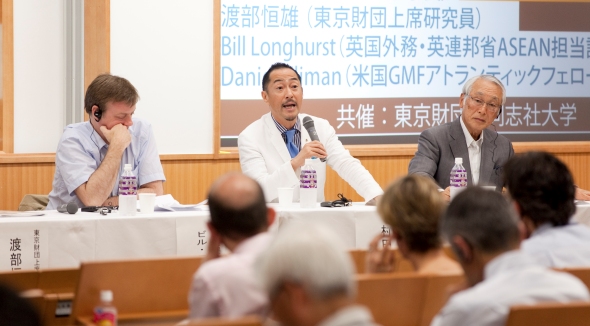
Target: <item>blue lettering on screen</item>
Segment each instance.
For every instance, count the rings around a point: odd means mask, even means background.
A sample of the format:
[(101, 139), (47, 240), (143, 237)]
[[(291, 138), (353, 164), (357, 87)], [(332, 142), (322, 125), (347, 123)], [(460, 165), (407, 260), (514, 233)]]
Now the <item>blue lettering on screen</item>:
[[(262, 86), (262, 77), (264, 73), (259, 66), (256, 71), (250, 71), (238, 70), (234, 68), (226, 66), (221, 66), (221, 86)], [(330, 86), (338, 86), (342, 85), (342, 74), (338, 71), (307, 71), (301, 66), (292, 66), (301, 76), (301, 82), (303, 86), (311, 86), (315, 85)]]

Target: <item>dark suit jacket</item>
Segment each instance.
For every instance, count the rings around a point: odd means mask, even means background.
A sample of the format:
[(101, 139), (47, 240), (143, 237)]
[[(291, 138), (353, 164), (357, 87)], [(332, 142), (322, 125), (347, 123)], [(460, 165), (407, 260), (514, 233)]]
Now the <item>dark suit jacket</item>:
[[(460, 117), (451, 122), (424, 130), (421, 134), (418, 141), (418, 150), (409, 165), (409, 175), (414, 173), (431, 176), (443, 190), (450, 185), (450, 172), (454, 165), (454, 158), (459, 157), (463, 158), (463, 165), (466, 169), (468, 174), (468, 185), (473, 185), (469, 155), (463, 130), (461, 126)], [(502, 169), (504, 164), (514, 153), (513, 146), (507, 138), (489, 129), (485, 129), (481, 153), (481, 160), (479, 185), (493, 185), (498, 190), (502, 188)]]

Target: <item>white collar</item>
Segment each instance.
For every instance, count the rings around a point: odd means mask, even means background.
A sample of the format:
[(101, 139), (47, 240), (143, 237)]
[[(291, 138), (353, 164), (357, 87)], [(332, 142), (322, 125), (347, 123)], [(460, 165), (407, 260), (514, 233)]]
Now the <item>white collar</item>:
[(474, 140), (474, 139), (469, 132), (463, 120), (463, 116), (461, 116), (460, 119), (460, 123), (465, 136), (467, 148), (468, 147), (472, 144), (470, 143), (476, 142), (480, 147), (483, 142), (484, 135), (484, 131), (482, 130), (481, 134), (478, 140)]
[(484, 268), (484, 280), (490, 278), (507, 271), (516, 270), (520, 270), (526, 268), (539, 266), (532, 258), (525, 253), (518, 249), (514, 249), (503, 253), (492, 259)]

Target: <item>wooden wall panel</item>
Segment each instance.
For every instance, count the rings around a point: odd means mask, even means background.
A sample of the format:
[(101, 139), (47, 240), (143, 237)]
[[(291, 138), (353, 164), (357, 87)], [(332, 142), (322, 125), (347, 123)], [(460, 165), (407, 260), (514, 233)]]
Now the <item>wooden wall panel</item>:
[(208, 189), (214, 180), (225, 173), (232, 171), (240, 171), (239, 161), (236, 159), (222, 159), (218, 160), (190, 160), (162, 161), (164, 170), (167, 180), (164, 184), (164, 189), (165, 193), (169, 193), (181, 203), (187, 204), (192, 203), (197, 203), (205, 199), (207, 195)]
[(52, 182), (55, 169), (54, 163), (9, 163), (7, 164), (0, 164), (0, 210), (16, 210), (20, 202), (25, 194), (48, 194), (52, 188)]
[[(12, 157), (0, 156), (0, 210), (16, 210), (20, 201), (25, 194), (47, 194), (51, 191), (53, 176), (55, 169), (52, 155), (39, 156), (14, 154)], [(179, 202), (187, 204), (199, 202), (206, 198), (208, 189), (213, 181), (224, 173), (240, 170), (238, 157), (233, 157), (225, 159), (181, 159), (173, 156), (162, 160), (163, 167), (167, 180), (164, 184), (165, 193), (171, 193)], [(371, 156), (364, 154), (358, 157), (366, 168), (370, 171), (380, 185), (384, 188), (395, 179), (406, 174), (408, 165), (412, 155), (401, 155)], [(583, 188), (590, 189), (590, 145), (585, 148), (578, 148), (579, 152), (570, 152), (567, 147), (563, 147), (562, 153), (554, 148), (544, 148), (556, 152), (557, 156), (566, 163), (571, 170), (578, 185)], [(363, 199), (353, 189), (332, 170), (328, 167), (325, 194), (327, 200), (336, 199), (339, 192), (354, 200), (359, 201)], [(517, 152), (539, 148), (514, 144)]]
[(84, 0), (84, 89), (100, 74), (110, 72), (110, 0)]
[(2, 26), (2, 69), (3, 73), (2, 77), (2, 96), (0, 96), (1, 105), (0, 106), (0, 153), (12, 153), (14, 150), (14, 63), (14, 54), (13, 47), (14, 43), (13, 26), (13, 0), (2, 0), (1, 3), (2, 10), (1, 14)]

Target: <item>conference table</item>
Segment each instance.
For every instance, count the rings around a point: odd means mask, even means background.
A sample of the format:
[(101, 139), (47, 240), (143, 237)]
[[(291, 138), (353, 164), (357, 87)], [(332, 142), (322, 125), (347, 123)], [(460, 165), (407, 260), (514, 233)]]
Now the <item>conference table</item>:
[[(102, 216), (98, 213), (80, 212), (71, 215), (52, 211), (42, 211), (40, 216), (0, 217), (0, 271), (44, 269), (51, 268), (77, 268), (81, 262), (89, 261), (205, 255), (209, 234), (207, 223), (210, 214), (204, 205), (201, 210), (166, 212), (156, 212), (148, 214), (138, 213), (134, 216), (120, 216), (116, 211)], [(390, 232), (378, 216), (375, 207), (357, 203), (350, 207), (328, 208), (318, 206), (310, 209), (300, 209), (298, 202), (286, 207), (275, 204), (268, 204), (277, 211), (277, 217), (270, 228), (270, 232), (276, 232), (287, 224), (292, 222), (315, 223), (324, 223), (336, 232), (348, 248), (366, 249), (371, 239), (379, 233)], [(590, 226), (590, 202), (579, 202), (573, 220)]]

